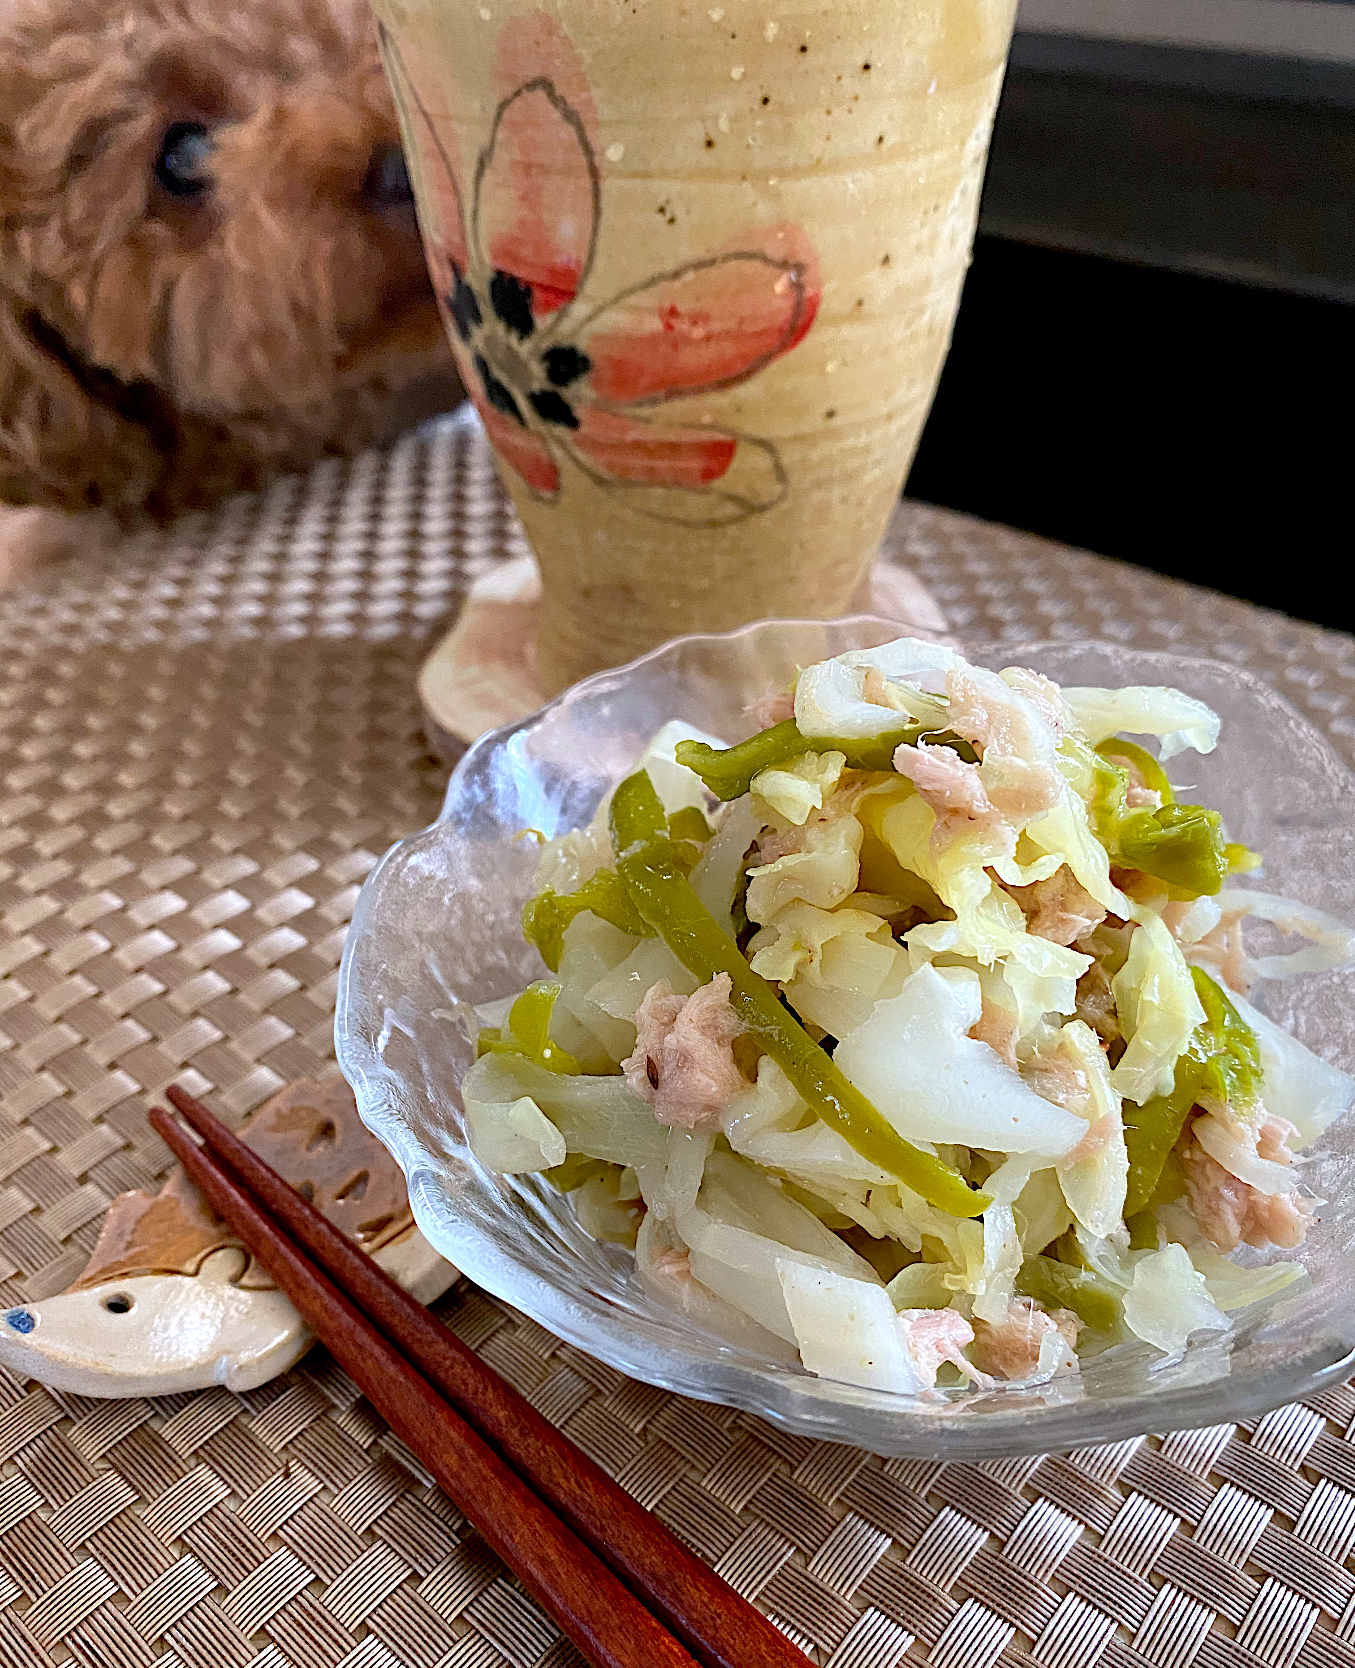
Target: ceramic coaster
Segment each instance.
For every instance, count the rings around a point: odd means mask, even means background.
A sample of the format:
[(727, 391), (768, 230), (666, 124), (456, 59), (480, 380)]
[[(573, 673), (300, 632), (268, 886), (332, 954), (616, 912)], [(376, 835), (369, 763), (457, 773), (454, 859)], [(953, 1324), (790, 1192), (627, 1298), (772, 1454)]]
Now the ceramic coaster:
[[(177, 1166), (157, 1193), (128, 1192), (113, 1199), (88, 1266), (65, 1292), (0, 1314), (0, 1365), (66, 1392), (103, 1397), (160, 1396), (221, 1384), (236, 1392), (253, 1388), (292, 1367), (313, 1341), (298, 1314), (226, 1223), (217, 1218)], [(451, 1286), (458, 1272), (430, 1247), (412, 1221), (402, 1173), (393, 1158), (360, 1122), (349, 1085), (337, 1077), (293, 1082), (257, 1109), (239, 1131), (240, 1137), (418, 1300), (427, 1303)]]
[[(472, 585), (456, 622), (423, 663), (417, 684), (426, 733), (433, 752), (450, 764), (481, 734), (534, 712), (547, 699), (535, 676), (533, 661), (536, 616), (542, 587), (535, 559), (528, 553), (495, 567)], [(882, 556), (864, 582), (853, 611), (873, 613), (898, 622), (904, 631), (923, 637), (942, 637), (947, 630), (945, 618), (930, 592), (910, 570)]]

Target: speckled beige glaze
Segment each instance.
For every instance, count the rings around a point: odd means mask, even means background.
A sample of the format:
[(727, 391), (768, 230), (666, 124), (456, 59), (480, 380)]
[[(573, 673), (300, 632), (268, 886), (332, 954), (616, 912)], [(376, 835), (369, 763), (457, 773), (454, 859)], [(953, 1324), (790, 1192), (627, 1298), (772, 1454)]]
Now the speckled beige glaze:
[[(468, 198), (503, 89), (501, 33), (542, 12), (568, 37), (580, 68), (593, 102), (600, 210), (593, 256), (567, 316), (576, 321), (654, 275), (759, 241), (777, 227), (798, 227), (817, 257), (818, 314), (802, 338), (734, 385), (625, 409), (648, 420), (738, 434), (773, 448), (785, 490), (775, 502), (725, 526), (672, 525), (637, 509), (645, 495), (618, 490), (572, 463), (563, 434), (528, 418), (559, 458), (559, 489), (545, 502), (501, 456), (501, 471), (541, 562), (545, 597), (537, 660), (547, 691), (683, 631), (725, 629), (766, 614), (825, 616), (844, 611), (878, 544), (912, 455), (939, 376), (971, 247), (987, 144), (1012, 26), (1012, 0), (723, 0), (723, 4), (658, 4), (653, 0), (485, 0), (377, 0), (377, 11), (417, 76)], [(742, 443), (727, 478), (770, 500), (768, 451)], [(446, 239), (447, 202), (418, 161), (416, 187), (430, 245)]]

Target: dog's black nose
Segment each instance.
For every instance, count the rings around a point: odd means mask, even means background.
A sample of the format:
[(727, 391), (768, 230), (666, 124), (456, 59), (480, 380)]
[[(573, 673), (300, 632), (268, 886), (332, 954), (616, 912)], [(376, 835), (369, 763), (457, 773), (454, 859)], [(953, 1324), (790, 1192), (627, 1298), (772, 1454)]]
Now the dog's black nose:
[(403, 154), (398, 146), (379, 147), (373, 154), (363, 183), (363, 194), (368, 203), (377, 208), (401, 206), (412, 202), (413, 194)]

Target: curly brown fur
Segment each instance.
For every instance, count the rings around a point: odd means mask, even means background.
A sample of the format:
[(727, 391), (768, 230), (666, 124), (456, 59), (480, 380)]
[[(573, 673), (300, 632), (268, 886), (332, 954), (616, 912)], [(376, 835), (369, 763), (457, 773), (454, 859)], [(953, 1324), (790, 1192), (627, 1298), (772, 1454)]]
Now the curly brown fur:
[[(53, 511), (96, 513), (125, 527), (146, 516), (159, 521), (327, 453), (370, 445), (412, 418), (455, 402), (456, 389), (409, 202), (381, 171), (399, 139), (364, 0), (132, 0), (9, 0), (0, 23), (0, 499)], [(200, 124), (208, 143), (196, 195), (178, 196), (164, 182), (163, 141), (174, 124)]]

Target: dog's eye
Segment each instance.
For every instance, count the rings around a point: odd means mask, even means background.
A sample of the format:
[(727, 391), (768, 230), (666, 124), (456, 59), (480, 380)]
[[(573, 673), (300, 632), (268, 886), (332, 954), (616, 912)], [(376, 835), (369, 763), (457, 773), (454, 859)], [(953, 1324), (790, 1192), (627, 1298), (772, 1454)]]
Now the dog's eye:
[(170, 126), (163, 137), (154, 168), (156, 178), (166, 191), (178, 198), (193, 198), (204, 192), (210, 185), (209, 165), (214, 146), (207, 128), (199, 122), (177, 122)]
[(413, 202), (413, 192), (402, 150), (398, 145), (379, 148), (372, 156), (363, 185), (363, 195), (370, 204), (378, 208), (398, 207)]

